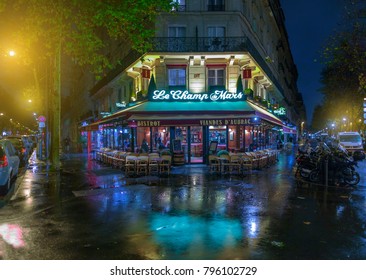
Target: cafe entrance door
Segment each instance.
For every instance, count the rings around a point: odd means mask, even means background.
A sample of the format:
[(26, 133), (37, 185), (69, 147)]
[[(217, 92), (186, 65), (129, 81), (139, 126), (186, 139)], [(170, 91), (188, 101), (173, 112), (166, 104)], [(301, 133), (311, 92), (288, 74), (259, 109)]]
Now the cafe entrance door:
[(185, 163), (203, 163), (203, 143), (202, 126), (183, 126), (181, 127), (175, 127), (175, 138), (181, 141), (182, 150), (184, 154)]

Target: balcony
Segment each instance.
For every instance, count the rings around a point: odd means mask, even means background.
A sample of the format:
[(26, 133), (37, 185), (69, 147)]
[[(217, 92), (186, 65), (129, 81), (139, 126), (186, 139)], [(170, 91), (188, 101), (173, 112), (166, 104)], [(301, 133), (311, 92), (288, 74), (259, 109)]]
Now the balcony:
[(152, 51), (157, 52), (235, 52), (248, 50), (248, 44), (251, 44), (246, 37), (214, 37), (216, 38), (208, 37), (187, 37), (183, 38), (161, 37), (156, 38), (152, 39)]

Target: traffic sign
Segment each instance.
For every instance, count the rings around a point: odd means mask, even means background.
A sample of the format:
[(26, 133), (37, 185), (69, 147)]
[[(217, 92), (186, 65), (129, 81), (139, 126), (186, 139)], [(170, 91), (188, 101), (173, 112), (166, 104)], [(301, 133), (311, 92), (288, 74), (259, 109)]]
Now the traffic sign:
[(42, 115), (41, 114), (38, 118), (38, 121), (41, 122), (45, 122), (46, 121), (46, 117)]
[(45, 126), (45, 122), (41, 122), (40, 120), (39, 124), (39, 128), (44, 128)]

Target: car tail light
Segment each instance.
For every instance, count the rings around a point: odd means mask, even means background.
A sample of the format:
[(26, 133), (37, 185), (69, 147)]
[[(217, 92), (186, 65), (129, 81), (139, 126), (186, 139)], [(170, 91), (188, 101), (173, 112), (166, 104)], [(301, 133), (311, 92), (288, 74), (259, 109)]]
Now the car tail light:
[(0, 158), (0, 167), (4, 167), (8, 166), (8, 160), (6, 155), (4, 155), (4, 156)]

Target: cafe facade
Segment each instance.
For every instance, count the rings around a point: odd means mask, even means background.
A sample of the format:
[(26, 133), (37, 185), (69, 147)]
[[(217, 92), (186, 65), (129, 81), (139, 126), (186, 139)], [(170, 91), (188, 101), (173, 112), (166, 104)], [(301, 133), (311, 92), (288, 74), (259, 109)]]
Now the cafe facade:
[(142, 152), (142, 141), (148, 142), (148, 152), (160, 152), (168, 150), (173, 154), (178, 152), (184, 155), (184, 163), (205, 163), (209, 154), (223, 149), (231, 152), (250, 151), (271, 148), (277, 148), (277, 143), (283, 133), (285, 125), (281, 118), (273, 113), (279, 105), (275, 98), (276, 94), (275, 86), (257, 70), (256, 65), (250, 65), (246, 59), (244, 68), (241, 64), (246, 57), (242, 55), (235, 56), (231, 55), (229, 59), (215, 55), (202, 62), (192, 63), (188, 59), (166, 58), (163, 63), (160, 56), (147, 67), (141, 61), (152, 61), (152, 56), (138, 62), (127, 70), (122, 80), (127, 81), (126, 76), (131, 78), (135, 86), (140, 87), (145, 94), (130, 97), (125, 107), (96, 121), (82, 128), (83, 132), (87, 134), (89, 151), (105, 147), (139, 153)]

